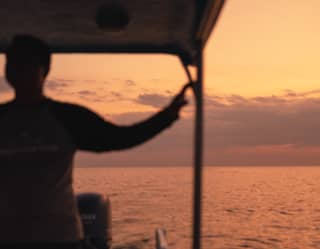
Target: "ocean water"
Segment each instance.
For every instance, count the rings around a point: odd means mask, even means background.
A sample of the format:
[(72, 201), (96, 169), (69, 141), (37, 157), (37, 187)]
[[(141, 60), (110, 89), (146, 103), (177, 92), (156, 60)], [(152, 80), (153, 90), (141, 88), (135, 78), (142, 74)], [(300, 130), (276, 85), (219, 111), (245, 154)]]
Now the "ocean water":
[[(203, 224), (203, 249), (224, 248), (230, 249), (237, 248), (291, 248), (320, 248), (320, 167), (206, 167), (204, 171)], [(192, 222), (192, 168), (185, 167), (177, 168), (76, 168), (74, 180), (76, 192), (99, 192), (110, 196), (112, 207), (113, 248), (148, 249), (154, 248), (154, 230), (159, 227), (166, 229), (170, 249), (180, 249), (191, 248)]]

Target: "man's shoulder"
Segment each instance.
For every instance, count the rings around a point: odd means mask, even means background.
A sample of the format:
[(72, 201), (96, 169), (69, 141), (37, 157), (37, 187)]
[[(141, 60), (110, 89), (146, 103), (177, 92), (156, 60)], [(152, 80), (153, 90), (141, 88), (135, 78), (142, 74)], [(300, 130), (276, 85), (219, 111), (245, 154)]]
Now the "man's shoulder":
[(78, 104), (67, 102), (60, 101), (49, 98), (47, 98), (47, 102), (49, 106), (49, 108), (53, 110), (56, 113), (64, 115), (70, 115), (69, 119), (70, 118), (73, 116), (96, 114), (94, 112), (85, 107)]
[(47, 97), (47, 102), (49, 106), (57, 109), (64, 110), (76, 110), (74, 111), (81, 110), (89, 110), (85, 107), (74, 103), (59, 101), (54, 99), (48, 98)]
[(64, 126), (75, 139), (83, 136), (83, 127), (101, 127), (102, 122), (104, 125), (105, 123), (104, 119), (94, 112), (80, 105), (71, 103), (65, 102), (49, 99), (47, 99), (47, 105), (49, 110)]

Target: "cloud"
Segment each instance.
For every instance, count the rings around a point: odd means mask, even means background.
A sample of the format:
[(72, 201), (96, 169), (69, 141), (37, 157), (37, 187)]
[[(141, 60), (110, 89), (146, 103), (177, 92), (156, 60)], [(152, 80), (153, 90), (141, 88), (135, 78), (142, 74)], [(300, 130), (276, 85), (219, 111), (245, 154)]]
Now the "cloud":
[(248, 98), (243, 99), (236, 97), (236, 102), (232, 96), (225, 97), (221, 102), (221, 106), (217, 105), (215, 101), (209, 100), (207, 107), (209, 109), (206, 116), (206, 122), (208, 142), (212, 147), (256, 146), (288, 145), (289, 144), (295, 146), (320, 146), (320, 135), (317, 131), (320, 126), (320, 98), (295, 98), (299, 95), (292, 92), (288, 100), (288, 95), (282, 96), (276, 96)]
[(57, 92), (61, 92), (66, 88), (68, 87), (69, 80), (57, 79), (50, 79), (46, 81), (45, 86), (49, 91)]
[[(312, 97), (300, 97), (302, 93), (291, 91), (290, 95), (286, 94), (279, 96), (263, 96), (251, 98), (236, 95), (222, 96), (210, 96), (206, 97), (205, 112), (204, 152), (206, 165), (314, 165), (320, 162), (320, 135), (318, 131), (320, 126), (320, 98)], [(194, 121), (192, 115), (182, 118), (166, 131), (151, 141), (129, 152), (125, 152), (125, 156), (121, 153), (107, 156), (113, 164), (142, 166), (159, 165), (186, 165), (192, 162), (193, 152)], [(152, 116), (154, 112), (137, 113), (128, 113), (107, 117), (118, 124), (131, 124)], [(153, 105), (154, 103), (148, 99), (147, 104)], [(303, 93), (304, 96), (311, 96), (310, 93)]]
[(126, 85), (130, 86), (134, 86), (137, 84), (132, 80), (127, 80), (125, 81)]
[(79, 91), (76, 93), (82, 96), (96, 96), (97, 95), (96, 92), (88, 90), (83, 90)]
[[(53, 96), (64, 95), (75, 97), (77, 97), (89, 103), (96, 102), (102, 102), (106, 103), (110, 102), (129, 101), (133, 101), (132, 98), (124, 96), (121, 91), (114, 91), (106, 90), (101, 84), (105, 84), (105, 82), (97, 82), (96, 80), (92, 80), (88, 79), (79, 81), (81, 84), (74, 84), (75, 80), (64, 79), (60, 78), (53, 78), (46, 81), (45, 87)], [(122, 81), (123, 85), (129, 84), (133, 84), (133, 82)], [(92, 83), (92, 82), (96, 83), (88, 87), (88, 83)], [(83, 89), (78, 90), (80, 86)]]
[(131, 101), (133, 100), (129, 98), (124, 96), (123, 95), (122, 93), (114, 91), (106, 91), (108, 92), (101, 91), (85, 90), (81, 90), (73, 93), (82, 99), (88, 102), (102, 102), (106, 103), (109, 102), (109, 103), (114, 102), (127, 101)]
[(92, 79), (86, 79), (88, 80), (83, 80), (83, 82), (90, 83), (95, 83), (97, 81)]
[(319, 95), (320, 93), (320, 89), (311, 90), (311, 91), (302, 92), (298, 93), (291, 90), (290, 89), (287, 89), (283, 91), (287, 94), (284, 96), (291, 98), (300, 98), (309, 97), (315, 95)]
[(168, 104), (172, 97), (167, 95), (155, 94), (140, 94), (135, 101), (135, 102), (140, 104), (154, 107), (159, 108), (159, 107), (163, 107), (167, 104)]
[(225, 97), (225, 100), (231, 104), (237, 105), (238, 104), (245, 104), (249, 101), (247, 99), (239, 95), (233, 95)]
[(122, 93), (117, 92), (113, 91), (111, 91), (110, 94), (115, 97), (120, 99), (124, 97), (123, 96)]
[(74, 93), (82, 99), (89, 102), (103, 102), (105, 98), (106, 97), (99, 94), (95, 91), (87, 90), (82, 90)]
[[(242, 146), (254, 147), (257, 146), (269, 146), (290, 145), (299, 147), (304, 146), (320, 146), (320, 133), (316, 131), (320, 128), (320, 98), (290, 98), (289, 100), (287, 95), (281, 96), (265, 96), (250, 98), (234, 95), (228, 96), (208, 96), (205, 101), (205, 135), (207, 145), (213, 148), (224, 148)], [(136, 100), (138, 103), (155, 107), (163, 107), (170, 99), (168, 96), (156, 94), (145, 94), (139, 95)], [(116, 121), (127, 123), (134, 121), (152, 114), (152, 112), (148, 113), (130, 112), (111, 117)], [(190, 117), (184, 117), (179, 123), (181, 129), (185, 134), (190, 133)], [(297, 93), (291, 96), (300, 95)]]

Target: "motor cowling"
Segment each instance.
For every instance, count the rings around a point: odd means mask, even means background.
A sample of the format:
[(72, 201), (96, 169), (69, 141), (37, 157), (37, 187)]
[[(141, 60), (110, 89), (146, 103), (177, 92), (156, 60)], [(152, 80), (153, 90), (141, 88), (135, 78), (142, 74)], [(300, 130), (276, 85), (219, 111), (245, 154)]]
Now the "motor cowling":
[(104, 196), (100, 194), (94, 193), (83, 193), (77, 195), (77, 199), (78, 207), (83, 227), (84, 233), (84, 239), (86, 243), (98, 249), (107, 249), (111, 247), (112, 238), (111, 227), (111, 207), (109, 199)]

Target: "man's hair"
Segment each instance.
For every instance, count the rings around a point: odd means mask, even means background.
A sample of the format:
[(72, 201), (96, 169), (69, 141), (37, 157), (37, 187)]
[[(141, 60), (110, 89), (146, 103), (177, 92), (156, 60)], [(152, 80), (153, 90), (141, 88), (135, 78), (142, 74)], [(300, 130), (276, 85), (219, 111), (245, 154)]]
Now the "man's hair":
[(28, 62), (31, 59), (40, 65), (45, 67), (45, 74), (47, 75), (50, 69), (51, 58), (51, 54), (49, 46), (45, 42), (40, 39), (30, 35), (16, 35), (12, 40), (6, 51), (6, 56), (7, 60), (14, 56), (14, 57), (18, 56), (22, 59), (20, 60)]

